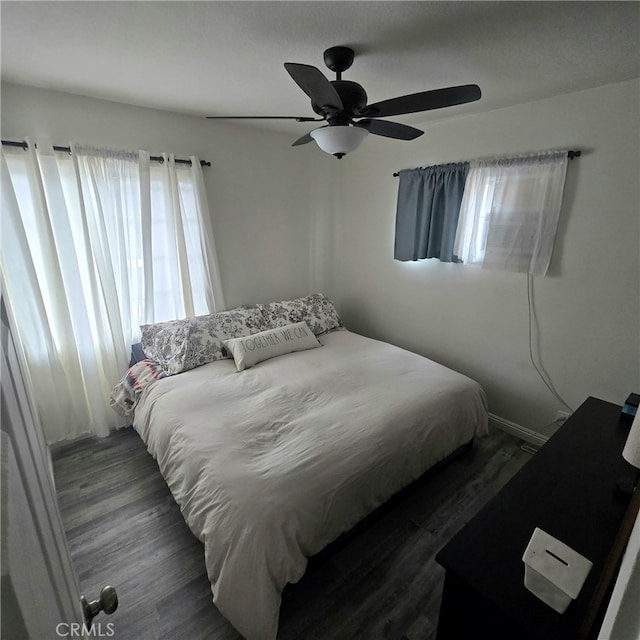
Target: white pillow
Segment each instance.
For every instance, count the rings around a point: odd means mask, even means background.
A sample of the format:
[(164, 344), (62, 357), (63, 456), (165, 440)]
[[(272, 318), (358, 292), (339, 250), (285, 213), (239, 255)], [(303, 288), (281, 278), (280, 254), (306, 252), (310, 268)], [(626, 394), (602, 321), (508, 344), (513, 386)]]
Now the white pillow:
[(232, 354), (238, 371), (241, 371), (260, 362), (283, 354), (320, 347), (320, 343), (309, 328), (305, 321), (263, 331), (251, 335), (230, 339), (223, 342)]

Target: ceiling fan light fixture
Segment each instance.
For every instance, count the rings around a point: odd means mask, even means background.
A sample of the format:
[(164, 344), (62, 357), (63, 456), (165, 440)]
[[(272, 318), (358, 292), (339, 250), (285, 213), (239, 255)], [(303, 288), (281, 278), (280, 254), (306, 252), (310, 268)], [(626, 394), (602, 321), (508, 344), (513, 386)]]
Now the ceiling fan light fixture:
[(369, 132), (364, 128), (346, 125), (335, 125), (318, 128), (310, 132), (311, 136), (322, 150), (339, 158), (357, 149)]

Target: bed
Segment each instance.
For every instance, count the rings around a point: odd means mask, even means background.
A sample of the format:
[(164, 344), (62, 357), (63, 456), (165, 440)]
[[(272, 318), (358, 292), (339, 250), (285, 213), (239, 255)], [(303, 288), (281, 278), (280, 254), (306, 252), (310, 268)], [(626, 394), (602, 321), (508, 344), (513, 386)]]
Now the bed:
[(276, 356), (239, 372), (233, 359), (224, 358), (157, 380), (139, 395), (132, 423), (156, 461), (189, 527), (204, 545), (207, 570), (217, 608), (247, 640), (275, 640), (282, 591), (287, 584), (298, 582), (304, 573), (309, 559), (395, 494), (462, 445), (487, 432), (487, 413), (484, 393), (475, 381), (412, 352), (338, 328), (316, 337), (322, 347)]

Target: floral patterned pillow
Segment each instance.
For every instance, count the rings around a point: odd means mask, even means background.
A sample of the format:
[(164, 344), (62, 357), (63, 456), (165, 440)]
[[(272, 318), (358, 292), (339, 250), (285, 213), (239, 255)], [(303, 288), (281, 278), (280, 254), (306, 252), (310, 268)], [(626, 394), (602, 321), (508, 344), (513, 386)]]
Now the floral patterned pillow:
[(316, 336), (343, 326), (342, 322), (332, 301), (322, 294), (317, 293), (301, 298), (291, 300), (257, 305), (261, 310), (264, 317), (269, 326), (273, 328), (280, 327), (295, 323), (305, 321)]
[(232, 357), (222, 342), (227, 339), (249, 335), (269, 328), (259, 307), (237, 307), (239, 308), (207, 315), (141, 326), (143, 350), (147, 356), (159, 362), (170, 375), (177, 374), (214, 361)]

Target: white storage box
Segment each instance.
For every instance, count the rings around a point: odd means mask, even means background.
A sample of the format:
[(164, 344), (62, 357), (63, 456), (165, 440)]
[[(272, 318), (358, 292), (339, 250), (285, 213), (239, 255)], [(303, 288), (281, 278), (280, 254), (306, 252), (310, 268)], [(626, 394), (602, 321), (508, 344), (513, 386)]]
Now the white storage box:
[(591, 562), (566, 545), (542, 530), (536, 527), (522, 558), (525, 565), (525, 574), (524, 581), (525, 587), (533, 593), (540, 599), (559, 613), (564, 613), (571, 601), (577, 597), (592, 566)]

